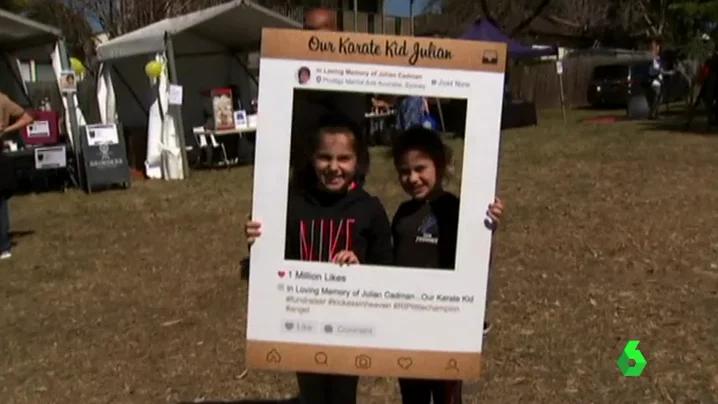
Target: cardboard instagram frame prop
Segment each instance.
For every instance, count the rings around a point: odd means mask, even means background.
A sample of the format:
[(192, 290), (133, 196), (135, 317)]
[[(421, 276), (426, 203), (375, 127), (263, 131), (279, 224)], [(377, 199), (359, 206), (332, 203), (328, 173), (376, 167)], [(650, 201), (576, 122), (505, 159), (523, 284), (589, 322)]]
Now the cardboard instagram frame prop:
[[(259, 116), (254, 179), (253, 218), (262, 222), (263, 236), (252, 246), (246, 352), (248, 367), (273, 370), (440, 379), (474, 379), (479, 377), (485, 304), (492, 233), (485, 225), (485, 211), (495, 195), (506, 50), (506, 45), (498, 43), (331, 32), (263, 29), (258, 100), (266, 108)], [(467, 115), (455, 270), (421, 270), (397, 267), (362, 265), (343, 267), (331, 263), (284, 260), (293, 92), (300, 87), (305, 89), (467, 99)], [(311, 69), (311, 80), (299, 85), (296, 72), (305, 65)]]

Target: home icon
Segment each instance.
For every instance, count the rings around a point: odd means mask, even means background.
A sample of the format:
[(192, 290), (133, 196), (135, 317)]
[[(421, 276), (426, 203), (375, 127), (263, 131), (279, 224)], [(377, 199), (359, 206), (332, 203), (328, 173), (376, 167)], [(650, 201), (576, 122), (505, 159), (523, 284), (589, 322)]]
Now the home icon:
[(275, 349), (271, 349), (266, 356), (266, 362), (279, 364), (281, 361), (281, 356), (277, 350)]

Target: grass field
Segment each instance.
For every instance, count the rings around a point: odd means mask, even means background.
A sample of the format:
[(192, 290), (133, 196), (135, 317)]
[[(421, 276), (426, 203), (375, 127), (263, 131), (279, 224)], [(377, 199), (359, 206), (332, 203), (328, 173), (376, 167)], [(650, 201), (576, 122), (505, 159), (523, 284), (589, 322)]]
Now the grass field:
[[(718, 403), (718, 137), (649, 130), (633, 122), (604, 125), (563, 124), (549, 117), (540, 127), (505, 132), (502, 144), (499, 193), (507, 205), (506, 219), (498, 233), (490, 316), (494, 326), (486, 341), (483, 380), (466, 386), (466, 403)], [(78, 192), (24, 196), (11, 200), (12, 224), (17, 244), (12, 261), (0, 262), (0, 403), (157, 403), (199, 399), (244, 400), (289, 398), (297, 391), (291, 374), (252, 372), (242, 379), (247, 284), (241, 279), (239, 265), (247, 250), (240, 230), (250, 207), (252, 168), (196, 172), (187, 182), (138, 182), (130, 190), (85, 195)], [(368, 188), (382, 198), (391, 215), (403, 196), (395, 185), (393, 169), (377, 149)], [(649, 364), (641, 378), (623, 378), (615, 362), (628, 339), (638, 339)], [(399, 399), (394, 379), (362, 379), (360, 403), (395, 403)]]

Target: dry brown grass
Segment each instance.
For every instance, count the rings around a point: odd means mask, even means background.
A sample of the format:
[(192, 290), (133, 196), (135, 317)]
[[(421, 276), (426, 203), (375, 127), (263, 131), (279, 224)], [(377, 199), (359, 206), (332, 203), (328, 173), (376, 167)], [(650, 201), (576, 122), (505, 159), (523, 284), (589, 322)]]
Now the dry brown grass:
[[(718, 138), (643, 130), (635, 124), (571, 125), (567, 128), (550, 119), (542, 127), (506, 132), (502, 146), (500, 193), (509, 208), (498, 236), (490, 316), (495, 324), (485, 347), (484, 380), (467, 385), (467, 403), (718, 403)], [(14, 259), (0, 263), (0, 403), (157, 403), (200, 398), (271, 399), (290, 397), (296, 392), (291, 374), (252, 372), (241, 379), (247, 283), (240, 279), (239, 263), (247, 249), (239, 233), (251, 201), (251, 167), (195, 173), (188, 182), (139, 182), (131, 190), (85, 195), (77, 192), (19, 197), (11, 201), (13, 228), (18, 234)], [(394, 184), (392, 168), (377, 153), (369, 184), (392, 212), (402, 197)], [(639, 339), (649, 364), (641, 378), (622, 378), (614, 362), (628, 339)], [(395, 403), (398, 397), (394, 380), (364, 379), (360, 391), (363, 403)]]

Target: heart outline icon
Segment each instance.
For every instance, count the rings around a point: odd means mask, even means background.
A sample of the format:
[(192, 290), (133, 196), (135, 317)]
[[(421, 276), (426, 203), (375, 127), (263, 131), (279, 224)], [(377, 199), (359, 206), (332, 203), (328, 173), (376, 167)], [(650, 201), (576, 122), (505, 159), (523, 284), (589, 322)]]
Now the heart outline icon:
[(410, 368), (413, 363), (413, 360), (409, 357), (402, 357), (398, 358), (397, 363), (402, 369), (407, 370)]
[(285, 271), (278, 271), (277, 273), (280, 278), (285, 278), (283, 277), (287, 274), (286, 273)]

